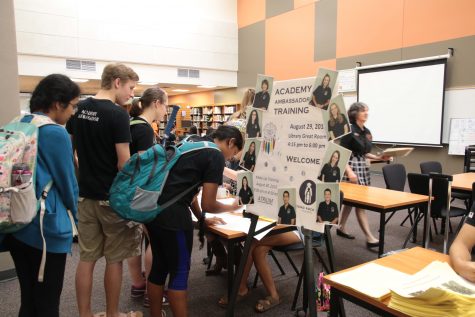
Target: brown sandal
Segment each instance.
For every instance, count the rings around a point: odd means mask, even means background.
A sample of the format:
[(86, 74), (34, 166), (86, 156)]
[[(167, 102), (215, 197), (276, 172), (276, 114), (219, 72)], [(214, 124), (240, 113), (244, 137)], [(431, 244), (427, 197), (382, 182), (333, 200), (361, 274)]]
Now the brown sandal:
[[(223, 308), (227, 308), (229, 302), (228, 300), (228, 296), (226, 295), (219, 299), (218, 304), (219, 306)], [(248, 291), (244, 294), (243, 295), (237, 294), (236, 300), (236, 304), (244, 300), (249, 294), (250, 292), (248, 288)]]
[(281, 302), (280, 297), (279, 299), (275, 299), (270, 296), (268, 296), (264, 299), (260, 300), (259, 299), (255, 307), (255, 310), (260, 313), (266, 312), (267, 311), (276, 306), (280, 304)]

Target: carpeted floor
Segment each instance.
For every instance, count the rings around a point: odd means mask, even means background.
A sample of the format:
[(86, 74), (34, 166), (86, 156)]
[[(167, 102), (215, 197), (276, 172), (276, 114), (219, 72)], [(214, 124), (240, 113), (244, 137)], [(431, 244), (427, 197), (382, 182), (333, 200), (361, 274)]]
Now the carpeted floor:
[[(189, 297), (188, 301), (190, 316), (199, 317), (224, 316), (225, 311), (217, 305), (218, 298), (226, 293), (226, 274), (224, 270), (220, 276), (205, 277), (205, 267), (202, 262), (206, 250), (198, 250), (198, 242), (196, 238), (192, 258), (192, 266), (189, 281)], [(257, 300), (266, 296), (263, 286), (259, 284), (244, 301), (236, 305), (235, 316), (293, 316), (294, 312), (290, 310), (291, 303), (298, 279), (284, 255), (276, 252), (276, 256), (286, 271), (287, 275), (281, 275), (276, 266), (270, 258), (275, 280), (283, 302), (272, 310), (264, 314), (255, 314), (254, 307)], [(337, 271), (346, 268), (372, 260), (377, 258), (377, 253), (366, 248), (365, 239), (356, 221), (356, 217), (352, 214), (349, 220), (348, 230), (356, 236), (356, 240), (349, 240), (339, 237), (333, 232), (333, 240), (335, 252)], [(74, 279), (75, 271), (78, 260), (78, 246), (74, 244), (73, 253), (68, 258), (61, 303), (61, 316), (69, 317), (78, 316), (77, 310), (74, 285)], [(18, 280), (0, 283), (0, 315), (4, 317), (12, 317), (18, 315), (20, 296)], [(407, 214), (404, 209), (395, 215), (386, 226), (386, 238), (385, 251), (400, 249), (409, 230), (409, 221), (402, 228), (400, 224)], [(105, 311), (105, 298), (103, 286), (104, 261), (98, 261), (95, 271), (95, 280), (93, 290), (93, 308), (94, 312)], [(122, 311), (142, 310), (146, 317), (150, 316), (147, 310), (143, 308), (141, 299), (133, 300), (130, 296), (130, 283), (126, 266), (124, 266), (123, 284), (120, 307)], [(346, 314), (351, 317), (376, 315), (345, 301)], [(368, 216), (373, 233), (377, 236), (377, 229), (379, 225), (379, 214), (372, 212), (368, 212)], [(431, 247), (441, 252), (443, 238), (439, 235), (434, 238)], [(373, 175), (373, 186), (384, 187), (384, 182), (381, 175)], [(296, 252), (291, 255), (299, 268), (302, 262), (302, 252)], [(254, 279), (254, 269), (249, 279), (249, 284)], [(316, 264), (316, 271), (321, 270), (321, 264)], [(420, 243), (423, 230), (419, 230), (419, 241)], [(172, 316), (171, 311), (167, 308), (167, 315)], [(319, 313), (318, 316), (326, 316), (326, 313)], [(324, 248), (321, 252), (325, 255)], [(410, 243), (409, 247), (415, 245)]]

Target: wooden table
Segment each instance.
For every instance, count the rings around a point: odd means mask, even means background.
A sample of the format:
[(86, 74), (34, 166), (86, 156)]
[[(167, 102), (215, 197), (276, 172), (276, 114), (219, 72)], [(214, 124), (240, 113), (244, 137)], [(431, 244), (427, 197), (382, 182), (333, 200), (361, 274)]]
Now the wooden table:
[[(380, 213), (379, 243), (378, 256), (380, 257), (384, 252), (385, 220), (386, 213), (417, 206), (423, 204), (427, 204), (429, 199), (428, 196), (398, 191), (375, 187), (359, 185), (357, 184), (342, 182), (340, 185), (340, 189), (344, 194), (343, 204), (373, 211)], [(424, 221), (428, 221), (426, 216)]]
[(457, 174), (453, 175), (452, 189), (455, 190), (466, 192), (472, 192), (472, 185), (475, 181), (475, 173), (460, 173), (462, 174)]
[[(407, 315), (388, 307), (390, 297), (386, 298), (381, 301), (359, 292), (336, 282), (332, 281), (332, 277), (346, 271), (352, 270), (359, 267), (363, 264), (332, 274), (325, 276), (324, 281), (332, 286), (331, 293), (331, 307), (330, 316), (337, 316), (341, 306), (341, 299), (345, 299), (350, 301), (373, 312), (382, 316), (390, 316), (407, 317)], [(432, 262), (436, 260), (451, 263), (447, 255), (419, 247), (416, 247), (400, 253), (375, 260), (370, 262), (379, 264), (409, 274), (413, 274), (419, 271)]]
[[(228, 298), (229, 298), (232, 287), (234, 280), (234, 266), (235, 260), (234, 247), (236, 244), (245, 240), (248, 234), (241, 231), (236, 231), (225, 229), (215, 226), (211, 226), (206, 229), (222, 238), (221, 239), (226, 241), (227, 247), (227, 270)], [(272, 230), (278, 230), (284, 232), (290, 230), (294, 230), (288, 227), (295, 227), (286, 225), (278, 224)], [(240, 215), (235, 213), (236, 217), (240, 217)], [(219, 214), (216, 214), (216, 217), (219, 217)], [(269, 222), (269, 226), (273, 223)]]

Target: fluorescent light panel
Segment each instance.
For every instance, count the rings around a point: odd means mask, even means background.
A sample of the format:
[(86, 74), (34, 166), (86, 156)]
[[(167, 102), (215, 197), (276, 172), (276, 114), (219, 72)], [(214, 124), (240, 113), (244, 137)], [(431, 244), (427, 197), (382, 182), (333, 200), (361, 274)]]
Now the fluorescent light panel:
[(188, 92), (191, 90), (185, 89), (174, 89), (171, 91), (176, 92)]

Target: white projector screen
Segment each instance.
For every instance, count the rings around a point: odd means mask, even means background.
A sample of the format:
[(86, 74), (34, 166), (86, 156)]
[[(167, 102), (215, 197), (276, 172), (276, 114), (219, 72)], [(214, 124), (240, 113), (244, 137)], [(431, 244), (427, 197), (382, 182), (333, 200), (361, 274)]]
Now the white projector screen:
[(367, 104), (369, 108), (369, 117), (366, 126), (371, 130), (374, 142), (384, 143), (424, 145), (441, 145), (442, 123), (444, 109), (444, 94), (446, 59), (384, 67), (358, 70), (358, 100)]

